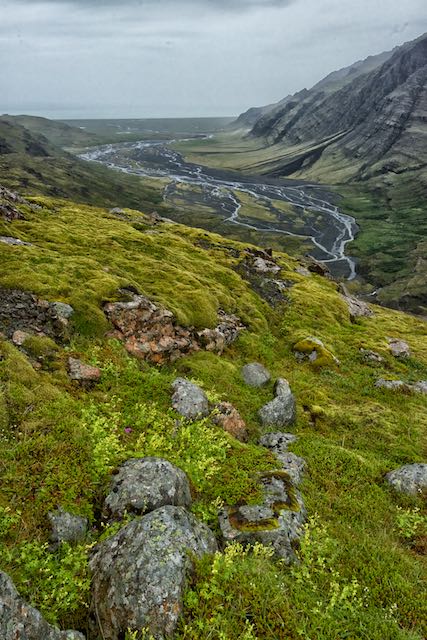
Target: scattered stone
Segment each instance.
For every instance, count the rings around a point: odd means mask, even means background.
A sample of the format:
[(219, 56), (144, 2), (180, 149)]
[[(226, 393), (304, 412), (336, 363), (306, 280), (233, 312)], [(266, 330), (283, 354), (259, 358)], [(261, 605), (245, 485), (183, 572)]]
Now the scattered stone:
[(115, 519), (121, 519), (126, 512), (142, 515), (166, 505), (189, 507), (191, 503), (191, 495), (190, 486), (186, 474), (180, 469), (166, 460), (154, 457), (128, 459), (121, 467), (113, 478), (110, 492), (105, 501), (105, 513)]
[(70, 379), (78, 382), (82, 384), (82, 385), (95, 383), (99, 381), (101, 376), (101, 372), (99, 368), (84, 363), (76, 358), (70, 357), (68, 360), (68, 370)]
[(247, 442), (248, 436), (246, 425), (236, 408), (230, 403), (226, 402), (222, 402), (216, 405), (217, 413), (214, 413), (212, 418), (214, 423), (219, 425), (228, 433), (237, 439), (242, 442)]
[(384, 388), (390, 390), (411, 391), (411, 386), (401, 380), (387, 380), (383, 378), (379, 378), (375, 383), (375, 387), (380, 388)]
[(379, 364), (384, 362), (384, 358), (374, 351), (362, 348), (360, 348), (360, 352), (362, 355), (364, 360), (370, 362), (377, 363)]
[(6, 236), (0, 236), (0, 242), (12, 246), (34, 246), (34, 245), (28, 242), (23, 241), (17, 238)]
[(205, 393), (200, 387), (186, 379), (182, 378), (177, 378), (172, 384), (172, 388), (174, 392), (172, 398), (172, 405), (174, 409), (184, 417), (190, 420), (207, 416), (209, 413), (209, 404), (208, 399)]
[(310, 336), (302, 340), (301, 340), (295, 344), (293, 348), (297, 361), (301, 362), (307, 360), (315, 366), (316, 368), (326, 366), (339, 366), (339, 360), (326, 348), (321, 340), (315, 337)]
[(307, 259), (308, 264), (307, 265), (308, 270), (312, 273), (313, 273), (326, 277), (330, 275), (330, 271), (328, 267), (324, 264), (316, 260), (310, 256)]
[(120, 215), (125, 214), (125, 211), (122, 209), (118, 207), (115, 207), (109, 210), (109, 212), (110, 214), (115, 215)]
[(197, 331), (192, 327), (185, 328), (177, 324), (173, 313), (162, 307), (153, 303), (147, 298), (130, 290), (121, 290), (122, 295), (131, 295), (131, 300), (127, 302), (108, 303), (104, 307), (105, 313), (116, 329), (111, 335), (122, 341), (128, 352), (137, 357), (156, 363), (173, 362), (183, 356), (203, 349), (220, 353), (237, 338), (244, 327), (238, 317), (219, 311), (219, 323), (216, 328)]
[(48, 513), (48, 518), (50, 522), (52, 530), (50, 537), (50, 540), (56, 545), (66, 542), (72, 544), (80, 542), (85, 539), (88, 529), (88, 520), (85, 518), (80, 516), (76, 516), (67, 512), (59, 507), (56, 511)]
[(19, 330), (17, 330), (13, 333), (12, 337), (12, 341), (15, 346), (22, 347), (27, 339), (31, 337), (31, 334), (27, 332)]
[(54, 302), (50, 304), (52, 308), (57, 317), (68, 321), (74, 313), (74, 310), (72, 306), (68, 304), (60, 302)]
[(350, 319), (353, 323), (357, 318), (364, 317), (372, 317), (374, 314), (367, 303), (364, 302), (353, 296), (347, 295), (343, 295), (342, 298), (346, 304), (348, 308), (350, 316)]
[(305, 267), (301, 266), (295, 268), (295, 272), (302, 276), (309, 277), (311, 276), (311, 273), (309, 269)]
[(272, 258), (270, 254), (261, 250), (246, 249), (244, 258), (235, 268), (238, 274), (249, 283), (251, 287), (261, 298), (265, 300), (273, 307), (288, 301), (287, 291), (295, 284), (295, 281), (277, 279), (269, 277), (269, 274), (275, 275), (282, 269)]
[(75, 631), (62, 631), (50, 625), (42, 616), (40, 612), (29, 605), (20, 597), (12, 581), (8, 575), (0, 571), (0, 638), (3, 640), (85, 640), (83, 635)]
[(215, 552), (217, 548), (213, 533), (182, 507), (165, 506), (127, 524), (115, 535), (97, 545), (90, 560), (92, 575), (92, 614), (102, 630), (102, 637), (106, 640), (118, 640), (124, 637), (126, 630), (137, 631), (147, 628), (149, 632), (157, 638), (173, 634), (182, 610), (182, 600), (187, 575), (193, 568), (192, 554), (200, 558), (205, 554)]
[(38, 298), (31, 293), (15, 289), (4, 289), (0, 288), (0, 331), (4, 332), (8, 339), (12, 339), (13, 335), (16, 331), (22, 331), (32, 335), (45, 335), (56, 341), (62, 341), (68, 337), (68, 330), (66, 325), (66, 321), (58, 316), (53, 303)]
[(427, 380), (423, 380), (425, 381), (420, 381), (414, 384), (413, 387), (414, 390), (419, 393), (427, 394)]
[(381, 378), (376, 381), (375, 386), (378, 388), (385, 388), (391, 390), (397, 390), (402, 391), (407, 393), (412, 392), (418, 393), (427, 394), (427, 381), (420, 381), (416, 383), (411, 384), (400, 380), (388, 380)]
[(11, 222), (17, 220), (24, 219), (22, 212), (15, 206), (18, 204), (31, 205), (16, 193), (0, 185), (0, 217), (7, 222)]
[(389, 346), (389, 349), (392, 355), (397, 358), (406, 358), (411, 356), (411, 352), (409, 346), (405, 341), (395, 338), (387, 338)]
[(415, 463), (405, 465), (395, 470), (390, 472), (386, 475), (386, 479), (389, 485), (398, 492), (415, 496), (423, 493), (427, 491), (427, 463)]
[(237, 316), (228, 314), (221, 310), (218, 313), (218, 315), (220, 322), (214, 329), (207, 329), (197, 332), (198, 344), (207, 351), (210, 351), (222, 354), (225, 348), (234, 342), (238, 337), (241, 331), (245, 329), (240, 320)]
[(290, 425), (294, 423), (296, 418), (296, 404), (294, 396), (287, 381), (283, 379), (278, 379), (275, 388), (275, 398), (260, 409), (258, 414), (264, 427), (282, 427)]
[(267, 260), (261, 257), (254, 257), (252, 262), (254, 270), (261, 274), (265, 274), (269, 273), (276, 274), (281, 271), (281, 267), (271, 260)]
[(306, 466), (305, 460), (293, 453), (288, 451), (288, 446), (296, 441), (297, 437), (293, 434), (283, 433), (268, 433), (261, 437), (260, 444), (268, 449), (274, 454), (281, 464), (283, 470), (288, 474), (294, 485), (298, 486), (301, 482)]
[(250, 386), (255, 387), (260, 387), (269, 382), (271, 378), (269, 371), (260, 363), (251, 363), (246, 365), (242, 369), (242, 376), (245, 383)]

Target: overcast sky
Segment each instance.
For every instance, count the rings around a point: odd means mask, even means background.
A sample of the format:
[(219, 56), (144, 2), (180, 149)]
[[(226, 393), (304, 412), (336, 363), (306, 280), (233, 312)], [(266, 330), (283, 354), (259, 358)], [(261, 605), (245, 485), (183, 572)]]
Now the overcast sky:
[(237, 114), (249, 107), (276, 101), (290, 93), (312, 85), (331, 71), (414, 38), (427, 31), (427, 0), (0, 0), (0, 112), (19, 113), (30, 112), (53, 117), (147, 117), (229, 115)]

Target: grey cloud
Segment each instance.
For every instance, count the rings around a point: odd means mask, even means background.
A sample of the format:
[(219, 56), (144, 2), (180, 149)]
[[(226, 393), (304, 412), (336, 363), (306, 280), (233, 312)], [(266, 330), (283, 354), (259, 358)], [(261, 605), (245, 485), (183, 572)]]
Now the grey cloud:
[[(197, 5), (199, 8), (205, 6), (212, 9), (219, 9), (223, 11), (249, 10), (259, 8), (282, 8), (290, 5), (298, 0), (181, 0), (180, 5)], [(125, 0), (125, 3), (118, 0), (45, 0), (43, 1), (55, 5), (72, 5), (90, 9), (97, 8), (105, 8), (112, 7), (123, 8), (127, 6), (155, 6), (160, 9), (163, 6), (177, 6), (177, 0)], [(14, 0), (19, 4), (33, 5), (40, 4), (41, 0)]]

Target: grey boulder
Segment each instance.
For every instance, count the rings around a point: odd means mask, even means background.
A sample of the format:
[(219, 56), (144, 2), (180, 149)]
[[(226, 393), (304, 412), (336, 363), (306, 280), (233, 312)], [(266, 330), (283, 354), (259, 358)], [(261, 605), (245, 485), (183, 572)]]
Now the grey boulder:
[(217, 546), (213, 533), (182, 507), (165, 506), (133, 521), (124, 527), (115, 535), (97, 545), (90, 560), (90, 567), (93, 575), (92, 588), (92, 612), (101, 629), (104, 640), (118, 640), (124, 637), (126, 630), (139, 631), (145, 627), (156, 638), (170, 636), (174, 631), (182, 609), (182, 600), (187, 574), (193, 567), (191, 555), (201, 558), (204, 554), (216, 552)]
[(297, 486), (301, 483), (306, 467), (306, 461), (292, 452), (288, 452), (288, 446), (296, 441), (297, 437), (293, 434), (283, 433), (278, 433), (270, 433), (266, 434), (260, 438), (260, 445), (270, 450), (276, 457), (281, 464), (282, 470), (288, 474), (293, 484)]
[(251, 363), (246, 365), (242, 369), (242, 376), (245, 383), (250, 386), (255, 387), (260, 387), (269, 382), (271, 378), (270, 374), (266, 368), (262, 364), (258, 363)]
[(410, 346), (404, 341), (400, 339), (394, 338), (388, 338), (389, 349), (392, 355), (397, 358), (406, 358), (411, 356)]
[(180, 469), (166, 460), (154, 457), (128, 459), (119, 469), (112, 481), (111, 490), (105, 501), (105, 512), (115, 518), (122, 518), (125, 512), (135, 513), (141, 515), (165, 505), (171, 505), (189, 507), (191, 503), (191, 495), (189, 483), (186, 474)]
[(386, 479), (389, 485), (398, 492), (414, 496), (419, 495), (427, 491), (427, 463), (415, 463), (413, 464), (408, 464), (390, 472), (386, 475)]
[(67, 512), (61, 508), (59, 508), (55, 511), (47, 513), (52, 529), (50, 538), (53, 543), (58, 544), (65, 542), (73, 544), (82, 541), (86, 536), (88, 528), (88, 520), (80, 516), (76, 516)]
[(12, 581), (8, 575), (0, 571), (0, 636), (1, 640), (85, 640), (81, 633), (74, 631), (62, 631), (50, 625), (42, 616), (40, 612), (26, 603), (19, 595)]
[(261, 422), (264, 427), (282, 427), (290, 425), (294, 423), (296, 418), (296, 404), (294, 395), (291, 390), (289, 384), (286, 380), (280, 378), (277, 380), (275, 388), (275, 398), (263, 406), (258, 413)]
[(74, 313), (74, 310), (72, 306), (68, 304), (60, 302), (53, 302), (51, 305), (52, 308), (57, 317), (65, 320), (69, 320)]
[(172, 384), (173, 393), (172, 398), (172, 405), (174, 409), (184, 417), (188, 419), (194, 419), (202, 417), (206, 417), (209, 413), (209, 404), (208, 399), (205, 393), (200, 387), (186, 379), (182, 378), (177, 378)]

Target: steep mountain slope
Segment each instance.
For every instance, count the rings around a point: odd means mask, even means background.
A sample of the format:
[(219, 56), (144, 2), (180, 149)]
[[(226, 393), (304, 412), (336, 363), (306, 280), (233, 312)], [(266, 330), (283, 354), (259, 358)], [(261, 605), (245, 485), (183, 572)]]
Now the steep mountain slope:
[[(126, 459), (157, 456), (180, 466), (191, 482), (192, 512), (221, 539), (217, 510), (243, 504), (255, 511), (260, 499), (259, 478), (288, 483), (288, 502), (274, 503), (292, 519), (297, 512), (290, 490), (290, 475), (277, 473), (277, 463), (260, 443), (260, 435), (279, 429), (261, 424), (258, 410), (273, 398), (276, 378), (287, 378), (296, 399), (296, 422), (285, 428), (298, 437), (287, 459), (296, 462), (302, 455), (308, 465), (301, 487), (309, 517), (298, 553), (299, 563), (288, 566), (259, 544), (251, 550), (234, 543), (198, 562), (183, 601), (183, 615), (174, 634), (175, 640), (251, 640), (272, 638), (334, 640), (341, 638), (420, 640), (426, 636), (426, 604), (422, 585), (426, 568), (423, 496), (398, 494), (388, 486), (384, 474), (406, 463), (424, 462), (426, 450), (426, 396), (409, 385), (396, 390), (375, 386), (379, 378), (412, 384), (427, 379), (427, 349), (424, 321), (392, 310), (373, 307), (374, 315), (351, 319), (348, 307), (335, 282), (302, 269), (297, 261), (282, 253), (261, 257), (254, 247), (127, 209), (122, 219), (103, 209), (42, 196), (23, 203), (15, 200), (22, 214), (11, 222), (0, 219), (0, 237), (11, 236), (27, 244), (0, 244), (0, 570), (11, 575), (20, 593), (53, 624), (82, 631), (86, 638), (137, 638), (140, 628), (112, 636), (94, 627), (89, 615), (91, 575), (87, 563), (99, 542), (121, 534), (126, 523), (143, 521), (132, 512), (121, 521), (107, 521), (101, 511), (112, 475)], [(249, 441), (243, 444), (217, 424), (215, 412), (201, 419), (185, 420), (171, 406), (171, 384), (177, 376), (191, 378), (207, 392), (210, 403), (231, 402), (246, 423)], [(246, 328), (222, 353), (200, 348), (168, 362), (144, 359), (144, 347), (158, 356), (171, 347), (170, 316), (187, 331), (215, 328), (218, 318), (233, 313)], [(154, 317), (152, 332), (139, 347), (140, 360), (134, 357), (150, 305), (139, 318), (136, 305), (130, 305), (127, 351), (106, 310), (113, 303), (138, 292), (169, 312)], [(53, 548), (48, 513), (59, 506), (74, 515), (89, 518), (87, 539)], [(242, 376), (242, 365), (260, 361), (272, 374), (262, 387), (247, 386)], [(268, 279), (282, 282), (287, 294), (281, 305), (270, 306), (258, 285)], [(295, 358), (294, 345), (310, 343), (309, 335), (324, 341), (319, 362)], [(70, 378), (70, 357), (98, 368), (97, 377), (83, 384)], [(389, 338), (407, 340), (412, 353), (400, 359), (391, 354)], [(274, 273), (249, 274), (252, 265), (270, 265)], [(59, 323), (51, 308), (66, 310), (68, 321)], [(119, 573), (127, 597), (137, 585), (126, 583), (127, 576)], [(162, 616), (167, 615), (165, 602), (156, 600)], [(161, 581), (164, 567), (156, 565), (155, 577)], [(110, 559), (113, 565), (120, 548), (120, 541)]]
[(253, 128), (257, 121), (264, 117), (270, 121), (275, 118), (286, 105), (291, 102), (303, 102), (312, 95), (317, 94), (317, 98), (320, 102), (323, 96), (335, 92), (352, 82), (356, 78), (377, 68), (387, 60), (393, 53), (393, 51), (388, 51), (374, 56), (370, 56), (364, 60), (359, 61), (349, 66), (333, 72), (320, 81), (309, 90), (305, 89), (293, 95), (288, 95), (283, 99), (276, 103), (260, 107), (253, 107), (241, 114), (232, 126), (236, 128)]
[(400, 47), (379, 67), (370, 72), (360, 75), (340, 89), (329, 94), (323, 89), (321, 83), (308, 92), (297, 95), (282, 107), (260, 118), (253, 127), (251, 134), (265, 139), (269, 144), (283, 146), (287, 151), (287, 159), (277, 161), (276, 166), (264, 167), (264, 171), (278, 175), (303, 173), (306, 177), (329, 176), (329, 180), (341, 182), (345, 179), (363, 179), (387, 172), (413, 171), (426, 168), (427, 162), (427, 34), (417, 40)]

